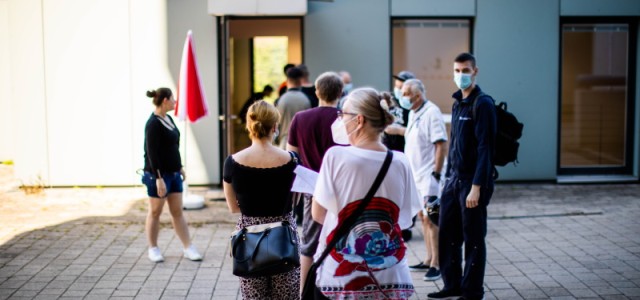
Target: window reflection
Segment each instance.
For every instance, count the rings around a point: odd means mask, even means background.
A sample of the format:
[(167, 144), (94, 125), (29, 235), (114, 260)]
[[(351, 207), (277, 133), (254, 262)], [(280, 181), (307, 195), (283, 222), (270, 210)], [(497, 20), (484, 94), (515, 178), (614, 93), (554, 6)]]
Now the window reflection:
[(561, 167), (619, 167), (625, 164), (627, 109), (628, 40), (629, 36), (628, 24), (564, 24), (562, 34), (562, 84), (561, 107), (561, 144), (560, 163)]

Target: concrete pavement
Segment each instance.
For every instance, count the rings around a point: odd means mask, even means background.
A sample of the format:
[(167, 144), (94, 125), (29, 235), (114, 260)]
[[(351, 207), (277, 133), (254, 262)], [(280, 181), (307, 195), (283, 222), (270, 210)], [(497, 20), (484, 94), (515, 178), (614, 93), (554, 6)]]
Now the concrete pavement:
[[(46, 214), (54, 209), (38, 210), (38, 206), (52, 201), (32, 197), (18, 201), (16, 191), (0, 193), (0, 227), (8, 238), (0, 242), (0, 299), (240, 299), (238, 278), (232, 275), (227, 241), (236, 216), (229, 214), (223, 201), (208, 201), (206, 209), (186, 212), (194, 242), (205, 257), (201, 263), (182, 259), (180, 243), (172, 230), (166, 207), (159, 243), (167, 261), (155, 264), (147, 260), (144, 230), (145, 201), (143, 188), (132, 189), (72, 190), (47, 190), (46, 194), (67, 200), (66, 205), (55, 207), (56, 213)], [(640, 184), (608, 185), (499, 184), (489, 207), (488, 260), (485, 281), (486, 299), (640, 299)], [(88, 215), (75, 202), (84, 201), (89, 208), (97, 199), (101, 201), (124, 201), (115, 208), (129, 207), (125, 213), (107, 215), (109, 208), (100, 208), (104, 211)], [(421, 273), (412, 273), (417, 294), (411, 299), (426, 299), (426, 294), (442, 287), (442, 281), (424, 282)], [(414, 239), (408, 243), (408, 263), (416, 263), (425, 253), (421, 232), (414, 227)], [(220, 191), (200, 191), (209, 198), (221, 198)], [(50, 221), (35, 227), (28, 224), (38, 223), (39, 215), (47, 215)], [(13, 215), (30, 209), (31, 213), (18, 217)], [(56, 216), (65, 216), (56, 221)]]

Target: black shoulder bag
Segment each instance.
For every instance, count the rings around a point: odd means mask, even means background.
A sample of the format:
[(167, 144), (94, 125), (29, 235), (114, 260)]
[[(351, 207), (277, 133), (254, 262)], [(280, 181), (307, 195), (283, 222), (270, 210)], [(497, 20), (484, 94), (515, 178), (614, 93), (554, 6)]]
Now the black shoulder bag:
[[(248, 226), (233, 232), (231, 236), (231, 246), (230, 253), (233, 259), (233, 274), (237, 276), (247, 278), (276, 275), (290, 271), (300, 266), (300, 261), (299, 252), (296, 234), (288, 221), (283, 221), (271, 223)], [(297, 155), (290, 152), (293, 161), (298, 162)], [(290, 203), (286, 203), (284, 216)]]
[(392, 150), (388, 150), (384, 161), (382, 167), (365, 197), (358, 206), (354, 213), (350, 215), (338, 229), (332, 239), (327, 245), (322, 254), (317, 261), (313, 263), (308, 273), (305, 281), (301, 298), (302, 300), (327, 299), (316, 286), (317, 269), (322, 264), (324, 260), (335, 247), (338, 241), (347, 234), (348, 234), (351, 228), (370, 202), (385, 177), (391, 163), (393, 156)]

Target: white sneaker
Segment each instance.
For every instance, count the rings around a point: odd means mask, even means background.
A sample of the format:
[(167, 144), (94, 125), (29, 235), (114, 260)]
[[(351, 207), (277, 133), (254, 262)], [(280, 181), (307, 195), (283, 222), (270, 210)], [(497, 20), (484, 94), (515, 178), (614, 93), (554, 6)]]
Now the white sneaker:
[(148, 250), (148, 256), (151, 261), (156, 263), (165, 261), (164, 260), (164, 256), (163, 258), (161, 251), (158, 247), (150, 247)]
[(202, 256), (197, 250), (193, 244), (187, 248), (183, 250), (184, 257), (190, 260), (194, 261), (198, 261), (202, 260)]

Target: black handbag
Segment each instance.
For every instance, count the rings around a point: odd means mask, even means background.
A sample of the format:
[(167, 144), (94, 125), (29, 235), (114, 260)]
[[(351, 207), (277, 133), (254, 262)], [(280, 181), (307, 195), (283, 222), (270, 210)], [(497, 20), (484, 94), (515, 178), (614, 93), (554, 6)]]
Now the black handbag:
[(292, 270), (300, 265), (300, 260), (298, 246), (295, 239), (297, 238), (293, 231), (290, 224), (286, 221), (247, 226), (233, 233), (231, 240), (231, 251), (233, 259), (233, 274), (237, 276), (250, 278), (252, 277), (269, 276), (284, 273)]
[[(382, 167), (365, 197), (354, 212), (354, 213), (349, 216), (337, 230), (331, 241), (327, 245), (319, 259), (312, 264), (306, 278), (301, 296), (301, 300), (328, 299), (327, 297), (323, 295), (316, 285), (317, 270), (324, 260), (335, 247), (338, 241), (347, 234), (348, 234), (351, 228), (370, 202), (385, 177), (391, 163), (393, 156), (392, 151), (388, 150), (384, 161)], [(370, 272), (370, 276), (377, 282)]]
[[(233, 232), (231, 236), (231, 248), (230, 253), (233, 259), (233, 274), (240, 277), (251, 278), (255, 277), (270, 276), (283, 273), (288, 272), (300, 266), (300, 258), (296, 234), (288, 221), (277, 222), (247, 226), (239, 230)], [(295, 154), (291, 153), (293, 160), (297, 163), (298, 160)], [(286, 215), (287, 204), (282, 216)]]

